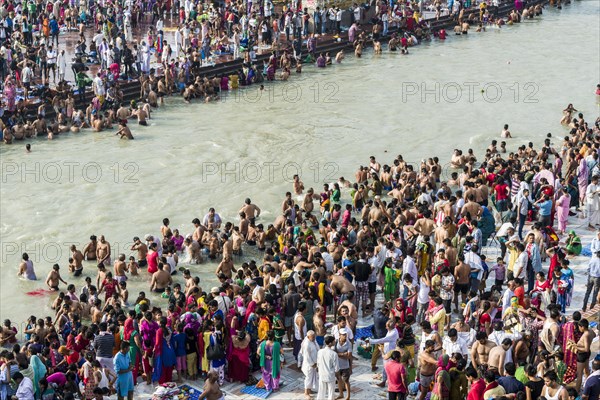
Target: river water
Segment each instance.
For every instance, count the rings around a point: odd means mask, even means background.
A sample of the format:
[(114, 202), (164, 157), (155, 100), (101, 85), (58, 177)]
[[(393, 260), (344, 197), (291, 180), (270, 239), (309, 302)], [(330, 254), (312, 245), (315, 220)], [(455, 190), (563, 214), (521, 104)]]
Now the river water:
[[(191, 219), (203, 216), (212, 205), (225, 221), (234, 219), (246, 196), (263, 209), (259, 222), (272, 224), (294, 174), (299, 174), (306, 186), (320, 190), (324, 182), (333, 182), (341, 175), (353, 180), (357, 165), (368, 163), (370, 154), (389, 164), (398, 153), (411, 163), (436, 154), (445, 164), (454, 148), (472, 148), (479, 154), (508, 122), (515, 138), (508, 143), (509, 151), (531, 140), (538, 145), (549, 131), (559, 138), (567, 133), (559, 124), (562, 109), (570, 102), (592, 122), (599, 113), (594, 93), (599, 77), (598, 1), (577, 1), (561, 10), (546, 9), (542, 17), (509, 27), (437, 41), (413, 48), (408, 56), (387, 53), (377, 56), (367, 50), (359, 60), (350, 55), (343, 63), (320, 71), (310, 65), (286, 83), (267, 84), (263, 92), (256, 87), (226, 97), (217, 103), (185, 105), (180, 98), (167, 98), (166, 105), (153, 115), (152, 127), (133, 129), (135, 141), (119, 141), (112, 132), (70, 134), (52, 141), (38, 140), (32, 142), (33, 153), (25, 154), (23, 143), (0, 147), (2, 170), (1, 197), (1, 225), (0, 314), (19, 323), (31, 314), (39, 317), (51, 313), (49, 296), (31, 297), (24, 292), (46, 287), (42, 284), (53, 263), (60, 263), (65, 278), (80, 287), (84, 278), (71, 278), (67, 272), (68, 245), (75, 243), (82, 247), (91, 234), (104, 235), (113, 246), (113, 255), (122, 252), (129, 256), (131, 237), (158, 233), (164, 216), (184, 234), (192, 232)], [(22, 251), (28, 251), (41, 282), (24, 282), (15, 277)], [(213, 286), (216, 264), (209, 263), (192, 267), (205, 290)], [(144, 275), (129, 282), (131, 297), (148, 288), (148, 277)], [(87, 264), (83, 274), (95, 277), (95, 265)]]

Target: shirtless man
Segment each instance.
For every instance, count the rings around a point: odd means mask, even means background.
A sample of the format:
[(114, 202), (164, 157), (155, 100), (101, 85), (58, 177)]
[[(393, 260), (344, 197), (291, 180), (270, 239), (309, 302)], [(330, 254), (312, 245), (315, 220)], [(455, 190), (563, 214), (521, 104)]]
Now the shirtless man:
[(46, 281), (47, 286), (48, 286), (51, 291), (58, 291), (59, 289), (59, 283), (61, 282), (65, 284), (65, 286), (68, 282), (64, 281), (60, 275), (59, 270), (60, 268), (58, 264), (54, 264), (54, 265), (48, 275)]
[(133, 251), (137, 251), (137, 262), (139, 267), (142, 268), (147, 266), (147, 264), (146, 257), (148, 252), (148, 248), (146, 244), (141, 241), (137, 236), (133, 238), (133, 244), (130, 249)]
[(293, 178), (293, 188), (294, 192), (296, 195), (300, 195), (302, 194), (304, 189), (304, 185), (302, 181), (300, 179), (298, 175), (294, 175)]
[(529, 329), (523, 332), (523, 336), (515, 342), (514, 349), (514, 355), (513, 359), (518, 366), (521, 363), (527, 363), (528, 359), (530, 355), (530, 350), (532, 337), (532, 333)]
[(120, 135), (120, 139), (122, 139), (133, 140), (134, 138), (130, 130), (127, 126), (127, 124), (125, 120), (123, 120), (119, 122), (120, 127), (118, 131), (114, 134), (116, 135)]
[(493, 347), (490, 351), (488, 357), (488, 369), (491, 369), (495, 371), (497, 375), (504, 376), (504, 366), (506, 358), (506, 353), (510, 351), (513, 343), (510, 338), (505, 338), (500, 345)]
[(472, 346), (471, 351), (471, 361), (475, 370), (481, 366), (487, 366), (488, 362), (488, 358), (491, 350), (496, 346), (494, 342), (490, 340), (488, 340), (486, 332), (478, 332), (476, 335), (476, 340)]
[(133, 113), (137, 118), (138, 120), (138, 124), (142, 126), (147, 126), (147, 121), (146, 121), (149, 117), (148, 113), (145, 110), (142, 106), (143, 105), (138, 105), (138, 110)]
[(229, 255), (225, 255), (224, 254), (223, 259), (216, 269), (215, 273), (218, 277), (221, 273), (223, 274), (229, 279), (233, 278), (232, 277), (233, 272), (237, 272), (237, 271), (234, 266), (234, 264)]
[(126, 257), (125, 254), (121, 253), (122, 254), (119, 254), (118, 260), (115, 261), (114, 266), (114, 279), (118, 281), (119, 283), (127, 280), (126, 269), (127, 271), (127, 265), (125, 261)]
[(103, 264), (108, 267), (111, 263), (111, 250), (110, 243), (106, 241), (104, 235), (101, 235), (97, 244), (96, 249), (96, 258), (98, 262)]
[(202, 258), (200, 252), (200, 246), (199, 242), (189, 239), (191, 238), (186, 238), (184, 242), (184, 245), (190, 261), (190, 263), (195, 264), (199, 264), (202, 260)]
[(340, 295), (342, 302), (346, 296), (349, 292), (355, 292), (356, 290), (355, 286), (347, 279), (343, 276), (337, 275), (330, 275), (331, 282), (330, 287), (335, 297)]
[(12, 329), (10, 320), (6, 319), (4, 322), (4, 324), (0, 329), (0, 346), (4, 346), (8, 344), (16, 343), (16, 332)]
[(72, 253), (71, 257), (73, 261), (72, 264), (72, 271), (70, 272), (73, 272), (74, 276), (80, 276), (82, 273), (83, 269), (83, 265), (82, 263), (84, 259), (84, 255), (81, 251), (77, 249), (75, 245), (71, 245), (70, 248), (71, 253)]
[[(426, 236), (429, 238), (434, 231), (436, 227), (435, 223), (431, 218), (431, 211), (427, 210), (424, 214), (424, 218), (419, 218), (412, 227), (406, 225), (405, 230), (413, 235), (416, 234), (422, 238)], [(422, 240), (417, 240), (418, 243)]]
[(116, 115), (119, 120), (126, 120), (131, 117), (131, 112), (129, 108), (126, 108), (125, 104), (124, 102), (118, 110), (117, 109)]
[(96, 253), (97, 245), (97, 238), (95, 235), (91, 235), (93, 236), (90, 236), (90, 242), (83, 248), (84, 259), (89, 261), (93, 261), (97, 259)]
[(590, 376), (589, 360), (591, 355), (591, 345), (596, 335), (595, 335), (594, 331), (589, 329), (589, 323), (587, 319), (581, 319), (577, 324), (579, 331), (582, 335), (577, 343), (571, 340), (568, 341), (567, 347), (568, 347), (577, 354), (577, 378), (575, 386), (576, 391), (579, 392), (581, 388), (583, 373), (585, 372), (586, 377)]
[(200, 220), (198, 218), (194, 218), (192, 222), (194, 226), (194, 231), (192, 235), (192, 240), (196, 242), (200, 245), (200, 248), (202, 245), (202, 239), (206, 230), (205, 226), (201, 224)]
[(224, 395), (220, 388), (219, 383), (218, 384), (219, 378), (217, 370), (212, 370), (208, 372), (203, 388), (203, 392), (199, 395), (199, 400), (224, 400)]
[(158, 264), (158, 270), (152, 276), (151, 282), (150, 291), (157, 293), (162, 293), (165, 291), (166, 287), (172, 284), (172, 278), (170, 272), (164, 270), (164, 265), (161, 261)]
[(459, 292), (461, 295), (461, 304), (466, 303), (466, 299), (470, 286), (470, 278), (471, 268), (468, 264), (464, 263), (464, 255), (460, 254), (458, 256), (458, 263), (454, 269), (455, 285), (454, 290), (454, 294), (455, 312), (459, 312), (458, 300)]
[(36, 275), (34, 271), (33, 264), (33, 263), (29, 258), (28, 254), (27, 253), (23, 253), (22, 258), (22, 260), (19, 266), (19, 270), (18, 277), (22, 277), (31, 280), (37, 280)]
[(431, 384), (434, 380), (434, 376), (437, 368), (437, 359), (432, 354), (434, 351), (435, 345), (435, 341), (431, 340), (427, 340), (425, 343), (424, 351), (419, 352), (418, 359), (418, 365), (419, 363), (418, 371), (420, 379), (420, 389), (421, 394), (419, 399), (424, 400), (430, 389)]
[(255, 219), (259, 217), (261, 212), (260, 208), (254, 204), (251, 203), (251, 199), (246, 197), (245, 202), (245, 203), (238, 212), (244, 212), (247, 217), (251, 223), (255, 223)]

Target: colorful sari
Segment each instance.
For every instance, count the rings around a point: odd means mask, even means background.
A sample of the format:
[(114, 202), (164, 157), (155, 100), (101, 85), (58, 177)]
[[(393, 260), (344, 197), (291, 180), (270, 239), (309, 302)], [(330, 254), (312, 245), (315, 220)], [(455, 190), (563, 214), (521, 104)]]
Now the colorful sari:
[(430, 400), (450, 400), (450, 393), (451, 381), (449, 373), (442, 367), (438, 367), (438, 368), (435, 374), (435, 381), (433, 389), (431, 395)]
[(575, 322), (569, 321), (562, 326), (562, 346), (564, 357), (564, 362), (567, 368), (563, 380), (563, 384), (568, 384), (574, 381), (577, 377), (577, 354), (575, 353), (566, 346), (570, 339), (571, 340), (577, 343), (580, 338), (581, 334), (575, 326)]

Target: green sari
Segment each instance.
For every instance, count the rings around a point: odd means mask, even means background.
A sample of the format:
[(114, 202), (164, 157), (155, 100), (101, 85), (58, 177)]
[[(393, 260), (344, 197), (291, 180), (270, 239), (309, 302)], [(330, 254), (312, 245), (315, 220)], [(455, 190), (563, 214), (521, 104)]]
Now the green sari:
[[(271, 365), (272, 367), (271, 376), (274, 378), (278, 378), (280, 373), (281, 366), (281, 362), (280, 345), (277, 341), (274, 341), (272, 348), (272, 361)], [(260, 346), (260, 364), (261, 368), (264, 368), (266, 364), (265, 349), (266, 345), (266, 341), (263, 341)]]

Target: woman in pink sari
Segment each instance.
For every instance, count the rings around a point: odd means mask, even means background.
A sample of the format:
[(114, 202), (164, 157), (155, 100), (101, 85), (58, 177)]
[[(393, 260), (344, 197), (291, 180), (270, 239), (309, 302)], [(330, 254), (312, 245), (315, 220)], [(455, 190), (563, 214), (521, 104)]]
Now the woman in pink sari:
[(576, 325), (576, 324), (581, 318), (581, 314), (576, 312), (573, 316), (573, 320), (565, 323), (562, 328), (562, 348), (564, 356), (564, 362), (567, 368), (563, 378), (563, 384), (568, 384), (574, 381), (577, 377), (577, 354), (572, 351), (567, 345), (571, 340), (577, 343), (582, 335)]
[(557, 193), (556, 208), (559, 234), (564, 235), (566, 231), (567, 224), (569, 213), (570, 204), (571, 198), (569, 194), (561, 188)]
[(579, 165), (577, 169), (578, 184), (579, 190), (580, 204), (584, 204), (584, 200), (586, 195), (586, 191), (588, 184), (589, 169), (588, 168), (587, 163), (584, 158), (580, 155), (576, 156), (579, 160)]

